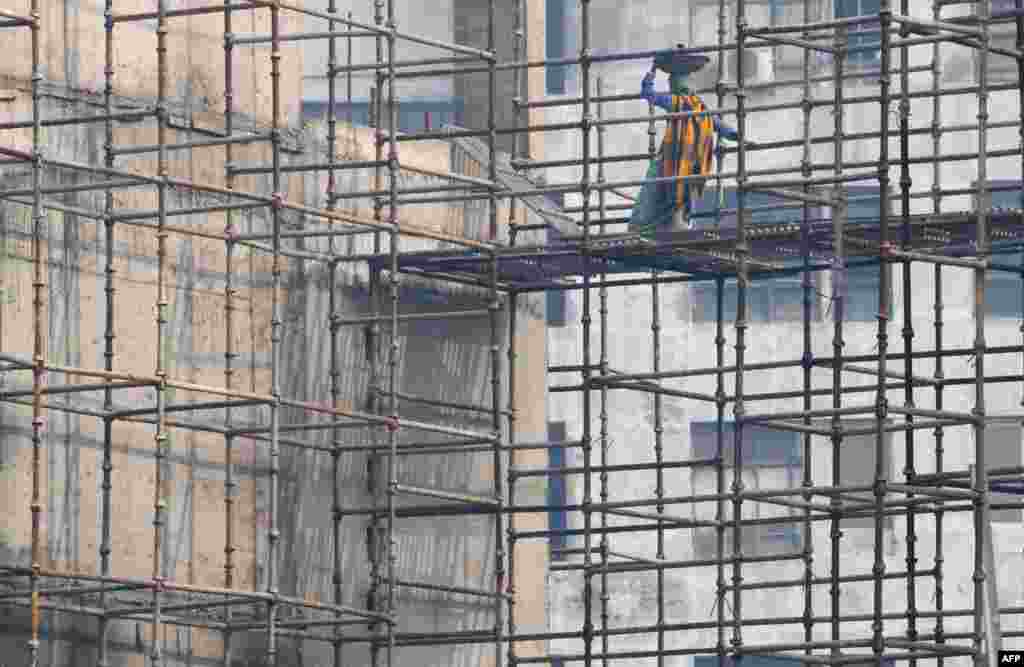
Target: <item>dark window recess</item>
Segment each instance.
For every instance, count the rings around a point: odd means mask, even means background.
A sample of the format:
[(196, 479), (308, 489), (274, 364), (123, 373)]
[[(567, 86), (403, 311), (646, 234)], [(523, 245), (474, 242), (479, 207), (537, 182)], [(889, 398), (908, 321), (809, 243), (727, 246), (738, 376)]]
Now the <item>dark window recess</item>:
[[(833, 270), (833, 292), (835, 296), (843, 295), (841, 308), (838, 301), (833, 301), (833, 317), (841, 317), (846, 321), (876, 321), (880, 310), (880, 287), (879, 266), (869, 264), (867, 265), (847, 267), (841, 274)], [(891, 296), (889, 302), (889, 316), (893, 317), (894, 306)], [(890, 296), (892, 282), (890, 276)], [(890, 267), (888, 272), (892, 275)]]
[[(877, 319), (880, 308), (880, 286), (879, 269), (876, 263), (858, 266), (848, 266), (843, 272), (831, 271), (833, 296), (844, 296), (842, 308), (838, 308), (838, 302), (833, 300), (831, 310), (833, 318), (841, 317), (846, 321), (873, 321)], [(876, 224), (880, 216), (880, 199), (878, 186), (850, 186), (847, 190), (847, 222), (852, 225), (861, 224)], [(893, 317), (894, 307), (892, 296), (893, 274), (889, 269), (889, 316)], [(831, 219), (831, 209), (825, 207), (823, 216), (827, 219)]]
[[(564, 508), (567, 503), (567, 489), (565, 476), (560, 474), (551, 474), (548, 481), (547, 503), (549, 507), (549, 530), (564, 530), (568, 527), (567, 512)], [(566, 438), (566, 425), (564, 421), (548, 422), (548, 438), (550, 443), (564, 442)], [(568, 541), (564, 534), (552, 534), (549, 540), (552, 560), (563, 560), (565, 556), (558, 551), (564, 549)], [(549, 469), (554, 470), (563, 469), (566, 465), (565, 448), (548, 448), (549, 456)]]
[(552, 327), (564, 327), (567, 323), (566, 315), (567, 307), (567, 293), (563, 290), (551, 290), (546, 293), (547, 324)]
[[(840, 481), (843, 486), (873, 486), (875, 482), (876, 450), (876, 434), (870, 433), (861, 435), (845, 436), (840, 446)], [(875, 526), (873, 517), (842, 519), (841, 528), (866, 528)], [(892, 457), (892, 432), (885, 433), (883, 446), (887, 475), (891, 480)], [(877, 423), (873, 420), (845, 420), (843, 424), (845, 428), (874, 428)], [(871, 491), (847, 494), (868, 503), (874, 503), (874, 497)], [(888, 516), (883, 519), (885, 527), (892, 527), (892, 516)]]
[[(769, 278), (755, 278), (748, 283), (746, 316), (749, 320), (762, 322), (781, 321), (802, 321), (804, 294), (801, 274)], [(758, 192), (747, 193), (744, 204), (751, 223), (756, 225), (777, 224), (800, 224), (803, 219), (803, 206)], [(712, 228), (718, 214), (721, 226), (736, 226), (737, 193), (730, 189), (723, 190), (721, 200), (713, 187), (709, 187), (692, 217), (696, 228)], [(717, 322), (717, 286), (713, 281), (691, 285), (691, 315), (694, 322)], [(738, 290), (735, 280), (727, 280), (724, 285), (723, 302), (723, 319), (727, 322), (735, 321), (737, 312)], [(820, 271), (811, 274), (811, 320), (815, 321), (821, 318)], [(811, 221), (820, 217), (819, 209), (815, 206), (810, 213)], [(795, 260), (794, 266), (799, 266), (799, 260)]]
[[(751, 321), (766, 322), (802, 321), (804, 302), (803, 277), (798, 275), (753, 280), (747, 284), (747, 319)], [(717, 314), (717, 285), (713, 281), (691, 285), (691, 314), (694, 322), (715, 322)], [(723, 318), (726, 323), (736, 320), (738, 297), (738, 287), (734, 279), (724, 281), (723, 306)], [(821, 318), (820, 281), (816, 272), (811, 278), (811, 321), (817, 321)]]
[[(1021, 279), (1019, 275), (1002, 271), (989, 271), (985, 292), (985, 311), (987, 316), (997, 318), (1022, 318), (1022, 290)], [(992, 181), (989, 186), (996, 189), (990, 190), (991, 205), (993, 209), (1006, 208), (1022, 208), (1022, 198), (1024, 194), (1018, 181)], [(1021, 266), (1022, 252), (996, 254), (992, 257), (993, 263), (1012, 266)], [(993, 12), (995, 12), (995, 3), (993, 3)]]
[[(986, 469), (990, 471), (997, 468), (1017, 467), (1022, 465), (1022, 429), (1020, 423), (988, 423), (985, 429), (985, 457)], [(990, 510), (990, 517), (992, 522), (1020, 522), (1024, 516), (1024, 512), (1018, 508)], [(992, 498), (992, 502), (1012, 502), (1020, 499), (1020, 495), (1006, 495), (995, 493)]]
[[(788, 523), (743, 525), (741, 531), (741, 552), (747, 556), (769, 556), (799, 552), (802, 548), (803, 526), (799, 521)], [(714, 528), (701, 527), (694, 530), (694, 546), (695, 554), (698, 559), (712, 559), (717, 557), (717, 534)], [(732, 554), (733, 535), (731, 526), (727, 528), (723, 536), (723, 553), (726, 557)]]
[[(436, 99), (403, 99), (398, 106), (398, 131), (408, 134), (441, 128), (446, 125), (461, 125), (463, 116), (463, 102), (460, 98)], [(335, 119), (347, 121), (350, 114), (353, 126), (368, 126), (370, 119), (370, 102), (366, 100), (353, 100), (351, 104), (346, 101), (335, 102)], [(319, 120), (327, 116), (329, 109), (328, 102), (320, 100), (312, 101), (307, 100), (302, 103), (303, 120), (307, 122)], [(382, 128), (387, 126), (386, 117), (379, 124)], [(387, 114), (386, 104), (383, 112)]]
[[(568, 292), (564, 290), (550, 290), (545, 292), (546, 306), (546, 318), (548, 326), (555, 327), (565, 327), (568, 321)], [(550, 226), (547, 230), (548, 244), (556, 244), (561, 240), (562, 236), (556, 228)], [(562, 206), (562, 193), (558, 193), (557, 197), (551, 198)]]
[[(802, 465), (800, 436), (796, 433), (749, 426), (743, 429), (742, 450), (742, 463), (751, 477), (744, 482), (757, 484), (758, 471), (783, 473), (790, 488), (799, 484)], [(745, 525), (741, 531), (741, 548), (744, 554), (763, 556), (797, 552), (803, 547), (803, 525), (798, 521), (780, 523)], [(691, 455), (693, 459), (714, 459), (717, 451), (717, 421), (690, 423)], [(717, 554), (717, 531), (713, 528), (701, 527), (694, 530), (694, 547), (697, 558), (714, 558)], [(735, 449), (735, 426), (733, 422), (723, 422), (723, 464), (732, 468)], [(702, 477), (707, 482), (715, 473), (713, 468), (703, 467), (695, 470), (692, 479)], [(732, 553), (732, 529), (726, 529), (723, 541), (725, 553)], [(702, 488), (701, 493), (710, 491)]]
[[(801, 446), (799, 434), (793, 432), (747, 425), (743, 430), (742, 465), (781, 466), (801, 466)], [(714, 459), (717, 449), (717, 421), (701, 422), (695, 421), (690, 424), (691, 454), (694, 459)], [(723, 422), (723, 463), (731, 467), (734, 459), (735, 427), (733, 422)]]
[[(850, 51), (847, 56), (847, 62), (851, 64), (869, 66), (878, 64), (880, 60), (881, 31), (879, 22), (876, 21), (849, 27), (848, 44)], [(880, 0), (835, 0), (835, 18), (839, 19), (873, 15), (877, 15), (880, 10)]]
[[(558, 59), (566, 57), (566, 36), (564, 28), (568, 0), (546, 0), (546, 59)], [(568, 65), (546, 65), (546, 90), (548, 94), (557, 95), (565, 95), (568, 70)]]

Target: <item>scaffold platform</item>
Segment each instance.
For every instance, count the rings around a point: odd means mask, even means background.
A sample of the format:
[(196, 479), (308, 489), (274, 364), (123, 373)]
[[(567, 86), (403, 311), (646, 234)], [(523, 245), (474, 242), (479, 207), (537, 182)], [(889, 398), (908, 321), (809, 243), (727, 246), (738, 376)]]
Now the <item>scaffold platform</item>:
[[(635, 234), (602, 235), (590, 236), (585, 254), (583, 237), (568, 238), (552, 244), (505, 248), (487, 252), (469, 251), (405, 253), (398, 260), (401, 271), (437, 277), (459, 277), (470, 280), (488, 276), (493, 255), (497, 256), (498, 281), (507, 289), (530, 291), (554, 287), (566, 280), (583, 276), (589, 254), (589, 274), (626, 274), (654, 270), (692, 274), (694, 281), (736, 275), (738, 262), (736, 226), (722, 226), (718, 229), (697, 229), (666, 233), (651, 242)], [(748, 267), (751, 279), (765, 279), (799, 272), (837, 268), (835, 226), (831, 220), (816, 220), (804, 225), (800, 223), (750, 225), (745, 232), (749, 247)], [(938, 257), (962, 257), (975, 255), (978, 214), (973, 212), (910, 216), (909, 223), (909, 243), (904, 245), (902, 218), (889, 222), (889, 234), (902, 249)], [(993, 209), (988, 222), (992, 255), (1014, 252), (1024, 246), (1024, 211), (1017, 209)], [(876, 221), (844, 225), (844, 255), (853, 264), (878, 263), (881, 225)], [(376, 270), (386, 269), (390, 260), (385, 254), (372, 259), (369, 266)], [(994, 261), (990, 269), (1019, 272), (1022, 268)]]

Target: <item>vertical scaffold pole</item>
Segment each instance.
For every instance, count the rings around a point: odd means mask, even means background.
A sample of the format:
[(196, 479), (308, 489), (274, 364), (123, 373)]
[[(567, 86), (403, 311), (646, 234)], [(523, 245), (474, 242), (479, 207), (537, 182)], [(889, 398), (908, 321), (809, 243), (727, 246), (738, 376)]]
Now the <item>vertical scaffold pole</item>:
[(732, 556), (733, 632), (731, 640), (732, 649), (737, 659), (743, 658), (739, 652), (742, 646), (742, 537), (743, 449), (745, 405), (744, 384), (747, 317), (748, 259), (746, 196), (747, 181), (746, 164), (746, 101), (744, 61), (747, 25), (745, 0), (737, 0), (736, 17), (736, 97), (738, 146), (737, 151), (737, 226), (735, 251), (737, 259), (737, 310), (735, 318), (735, 412), (733, 462), (732, 511)]
[(277, 603), (278, 588), (279, 508), (281, 381), (281, 356), (283, 329), (281, 310), (281, 276), (282, 270), (281, 239), (281, 203), (286, 197), (282, 181), (280, 111), (281, 102), (280, 69), (280, 11), (277, 4), (271, 4), (270, 9), (271, 49), (270, 55), (271, 75), (271, 142), (273, 203), (271, 208), (273, 244), (271, 301), (271, 384), (269, 470), (269, 507), (266, 575), (269, 598), (267, 605), (267, 667), (276, 667), (278, 650)]
[[(848, 200), (847, 193), (840, 180), (843, 174), (844, 102), (843, 80), (845, 59), (847, 55), (848, 35), (845, 29), (839, 28), (836, 34), (833, 77), (833, 173), (837, 180), (835, 204), (832, 209), (833, 265), (831, 280), (833, 325), (832, 407), (835, 411), (831, 423), (831, 487), (836, 488), (842, 484), (840, 465), (842, 438), (842, 425), (839, 410), (842, 405), (842, 377), (846, 281), (845, 248), (844, 239)], [(831, 507), (829, 582), (830, 608), (830, 638), (833, 643), (830, 653), (833, 658), (839, 658), (840, 622), (840, 579), (841, 575), (840, 552), (842, 504), (838, 494), (833, 493), (830, 498)]]
[[(382, 356), (381, 352), (382, 330), (379, 317), (381, 313), (381, 270), (374, 267), (369, 278), (369, 298), (374, 319), (367, 327), (366, 341), (370, 372), (368, 400), (371, 411), (384, 415), (384, 393), (381, 369)], [(374, 169), (373, 192), (381, 192), (384, 180), (384, 134), (382, 130), (384, 107), (383, 100), (385, 48), (385, 37), (379, 33), (375, 38), (375, 86), (371, 88), (370, 114), (376, 165)], [(382, 578), (380, 524), (380, 516), (376, 511), (368, 520), (366, 539), (367, 552), (370, 558), (370, 584), (367, 594), (367, 606), (372, 611), (381, 611), (380, 584)], [(368, 490), (373, 504), (376, 509), (382, 499), (381, 486), (383, 458), (377, 446), (381, 443), (379, 428), (372, 430), (373, 449), (367, 458)], [(379, 28), (384, 26), (384, 0), (373, 0), (374, 25)], [(371, 665), (380, 667), (381, 645), (376, 639), (370, 643)], [(375, 222), (383, 222), (384, 197), (376, 196), (373, 201)], [(383, 231), (378, 227), (373, 236), (373, 255), (381, 255), (383, 243)], [(371, 627), (379, 636), (382, 623), (376, 622)]]
[[(935, 411), (942, 411), (944, 403), (943, 382), (945, 376), (943, 364), (944, 353), (943, 344), (943, 275), (941, 263), (934, 266), (934, 315), (935, 361), (933, 377), (936, 381), (935, 388)], [(944, 578), (943, 574), (944, 554), (943, 528), (944, 510), (944, 501), (938, 499), (935, 515), (935, 533), (934, 576), (936, 619), (934, 630), (935, 642), (940, 645), (945, 643), (944, 615)], [(935, 444), (936, 474), (941, 475), (944, 465), (944, 440), (945, 430), (939, 426), (934, 429)], [(944, 667), (945, 660), (940, 654), (937, 660), (937, 667)]]
[[(499, 261), (497, 252), (492, 251), (489, 263), (490, 298), (488, 305), (490, 332), (491, 394), (491, 414), (493, 434), (492, 474), (494, 495), (496, 506), (493, 517), (495, 549), (494, 650), (494, 665), (500, 665), (502, 661), (502, 632), (505, 625), (506, 583), (504, 530), (503, 526), (505, 503), (504, 499), (501, 379), (499, 315), (501, 311), (501, 299), (498, 280), (499, 272)], [(498, 238), (498, 201), (495, 190), (497, 182), (497, 163), (496, 140), (497, 85), (496, 64), (497, 58), (495, 0), (488, 0), (488, 13), (487, 50), (492, 56), (488, 61), (488, 150), (489, 154), (488, 179), (491, 185), (488, 190), (488, 206), (491, 240), (496, 242)]]
[[(235, 351), (234, 332), (235, 320), (234, 256), (237, 212), (229, 209), (225, 214), (225, 343), (224, 366), (225, 388), (230, 392), (234, 387), (234, 362), (238, 355)], [(235, 439), (231, 432), (233, 421), (233, 409), (227, 406), (224, 419), (225, 437), (225, 541), (224, 582), (226, 591), (234, 587), (234, 552), (234, 507), (239, 487), (234, 477), (233, 454)], [(233, 75), (234, 49), (232, 0), (224, 0), (224, 58), (225, 80), (225, 134), (229, 140), (233, 136), (234, 122), (234, 80)], [(223, 635), (222, 667), (232, 667), (232, 630), (233, 608), (228, 604), (225, 608), (225, 628)], [(233, 145), (230, 141), (225, 145), (225, 189), (234, 190), (235, 176), (232, 167), (234, 154)]]
[[(810, 268), (810, 229), (812, 208), (806, 200), (802, 206), (801, 249), (804, 270), (802, 276), (803, 306), (802, 312), (803, 326), (803, 353), (802, 357), (803, 395), (803, 410), (808, 413), (813, 407), (812, 391), (813, 347), (811, 322), (817, 297), (814, 287), (814, 275)], [(809, 487), (813, 487), (812, 444), (811, 434), (807, 432), (802, 435), (802, 464), (803, 474), (802, 485), (806, 491), (803, 497), (806, 506), (803, 514), (802, 545), (804, 564), (804, 610), (803, 614), (804, 640), (809, 644), (813, 641), (814, 557), (810, 503), (814, 499)], [(812, 165), (811, 127), (813, 106), (811, 84), (811, 51), (803, 48), (803, 85), (802, 90), (803, 138), (801, 174), (804, 179), (809, 179), (813, 176)], [(804, 2), (803, 23), (810, 24), (812, 20), (812, 3)], [(809, 415), (802, 420), (805, 426), (810, 428), (812, 421)], [(806, 31), (802, 34), (804, 40), (810, 41), (810, 33)], [(810, 195), (811, 188), (805, 184), (803, 192)], [(805, 650), (805, 655), (812, 655), (812, 650), (809, 645)]]
[[(108, 415), (113, 409), (113, 392), (108, 385), (104, 390), (104, 410), (109, 413), (103, 420), (104, 427), (103, 440), (101, 541), (99, 551), (99, 576), (106, 578), (111, 576), (112, 530), (112, 508), (113, 434), (114, 418)], [(113, 372), (115, 328), (114, 244), (115, 240), (115, 222), (113, 218), (115, 204), (113, 188), (104, 192), (104, 282), (105, 304), (104, 355), (104, 371)], [(105, 167), (113, 170), (115, 163), (113, 123), (111, 119), (113, 111), (114, 41), (113, 0), (105, 0), (104, 19), (104, 112), (107, 117), (104, 124), (105, 134)], [(109, 621), (105, 615), (99, 618), (97, 644), (97, 667), (110, 667), (107, 638)], [(107, 599), (106, 593), (100, 593), (100, 608), (106, 611)]]
[(884, 513), (888, 474), (885, 426), (888, 414), (888, 403), (886, 395), (888, 340), (888, 326), (891, 294), (889, 254), (892, 248), (889, 238), (890, 211), (889, 170), (889, 138), (891, 47), (891, 0), (882, 0), (879, 14), (881, 27), (880, 102), (879, 110), (880, 134), (878, 168), (879, 202), (879, 305), (877, 333), (878, 367), (875, 414), (874, 537), (872, 649), (876, 667), (883, 667), (885, 646), (883, 632), (885, 555), (884, 550)]
[[(602, 665), (606, 667), (608, 663), (609, 640), (608, 633), (609, 606), (610, 596), (608, 590), (609, 541), (607, 530), (607, 511), (603, 508), (600, 514), (601, 538), (599, 547), (601, 572), (601, 609)], [(599, 464), (602, 469), (600, 476), (600, 495), (602, 507), (609, 501), (608, 476), (606, 468), (609, 464), (608, 405), (607, 386), (602, 382), (600, 389), (599, 437), (600, 441), (600, 455)], [(607, 376), (608, 362), (608, 321), (606, 272), (600, 273), (599, 304), (599, 372), (602, 380)], [(596, 181), (599, 186), (605, 182), (604, 173), (604, 125), (597, 125), (597, 177)], [(606, 212), (606, 191), (601, 188), (598, 192), (599, 231), (602, 236), (606, 230), (605, 220)], [(599, 122), (603, 117), (603, 79), (599, 76), (596, 81), (596, 118)]]
[[(341, 428), (335, 427), (331, 430), (332, 452), (331, 480), (332, 490), (332, 590), (334, 604), (343, 605), (342, 496), (342, 474), (341, 461), (342, 449)], [(329, 31), (327, 72), (328, 84), (327, 150), (328, 169), (326, 195), (327, 210), (335, 210), (337, 139), (337, 83), (336, 78), (337, 56), (336, 23), (328, 20)], [(330, 387), (332, 407), (336, 410), (341, 410), (340, 364), (338, 347), (341, 315), (338, 300), (338, 267), (335, 236), (331, 235), (328, 240), (328, 249), (331, 260), (328, 269), (330, 353)], [(342, 626), (338, 624), (333, 629), (332, 655), (334, 667), (342, 667), (344, 646)], [(327, 13), (334, 16), (337, 12), (337, 0), (328, 0)], [(347, 32), (352, 33), (352, 25), (346, 25)], [(351, 35), (347, 41), (351, 53)], [(337, 423), (337, 418), (332, 416), (332, 422)], [(335, 616), (341, 620), (341, 613)], [(351, 69), (346, 74), (351, 77)], [(351, 114), (351, 102), (348, 109)]]
[[(519, 62), (521, 58), (525, 41), (522, 0), (513, 0), (512, 11), (514, 19), (513, 40), (513, 62)], [(528, 84), (529, 76), (523, 77), (522, 69), (517, 67), (514, 71), (514, 91), (512, 101), (514, 112), (514, 128), (521, 129), (523, 125), (523, 115), (524, 79)], [(509, 202), (508, 220), (509, 224), (509, 246), (514, 246), (517, 239), (519, 221), (517, 217), (518, 202), (516, 197), (510, 197)], [(513, 136), (513, 148), (512, 152), (513, 164), (524, 157), (522, 149), (524, 138), (528, 141), (523, 132), (516, 132)], [(514, 468), (511, 456), (509, 467), (510, 471)], [(512, 558), (511, 546), (508, 557)], [(508, 493), (513, 493), (511, 486)], [(524, 224), (526, 213), (524, 208)]]
[(387, 0), (387, 94), (388, 119), (387, 128), (389, 147), (388, 151), (389, 213), (389, 261), (388, 278), (390, 301), (388, 367), (388, 409), (390, 422), (388, 430), (387, 489), (387, 523), (385, 551), (387, 586), (386, 667), (395, 667), (396, 584), (397, 554), (395, 535), (396, 501), (398, 482), (398, 461), (397, 457), (399, 417), (398, 382), (398, 336), (400, 231), (398, 201), (399, 159), (397, 138), (398, 120), (395, 61), (397, 56), (395, 0)]
[[(942, 188), (942, 174), (940, 161), (942, 137), (941, 58), (940, 42), (934, 42), (932, 49), (931, 79), (932, 111), (931, 133), (932, 139), (932, 212), (937, 215), (941, 212)], [(936, 504), (933, 570), (936, 617), (934, 629), (935, 642), (940, 645), (945, 643), (944, 610), (944, 543), (943, 538), (944, 516), (944, 500), (940, 498)], [(943, 311), (943, 272), (941, 263), (934, 266), (934, 318), (935, 356), (933, 377), (936, 381), (934, 392), (935, 410), (943, 411), (944, 388)], [(942, 474), (944, 463), (944, 444), (945, 428), (937, 425), (933, 432), (935, 443), (935, 469), (937, 474)], [(942, 5), (941, 0), (934, 0), (932, 7), (933, 20), (941, 21)], [(936, 667), (945, 667), (945, 659), (941, 653), (936, 658)]]
[(44, 383), (46, 348), (43, 314), (46, 304), (46, 284), (44, 280), (44, 224), (46, 219), (42, 199), (42, 172), (43, 168), (40, 87), (42, 79), (41, 63), (40, 0), (31, 0), (32, 114), (32, 167), (33, 271), (33, 348), (32, 439), (31, 553), (30, 595), (31, 635), (28, 644), (28, 667), (37, 667), (39, 655), (39, 637), (41, 608), (39, 582), (43, 556), (42, 531), (42, 465), (44, 420), (42, 391)]
[(590, 46), (590, 0), (581, 0), (580, 26), (581, 42), (580, 57), (582, 106), (580, 129), (582, 134), (581, 193), (583, 239), (582, 244), (583, 271), (582, 282), (582, 353), (583, 403), (582, 407), (581, 442), (583, 457), (583, 496), (582, 500), (584, 580), (583, 593), (584, 619), (582, 634), (584, 645), (584, 667), (592, 667), (593, 642), (592, 599), (593, 595), (592, 530), (592, 463), (591, 348), (590, 330), (591, 318), (591, 258), (590, 201), (591, 191), (590, 174), (591, 150), (590, 139), (592, 123), (591, 115)]
[(979, 263), (974, 272), (975, 303), (974, 308), (975, 338), (974, 342), (975, 400), (974, 410), (975, 466), (973, 478), (974, 502), (974, 601), (975, 667), (995, 667), (999, 640), (998, 624), (999, 609), (991, 609), (990, 604), (995, 602), (987, 579), (996, 573), (988, 571), (986, 554), (991, 534), (988, 528), (989, 485), (987, 475), (985, 427), (985, 356), (986, 352), (985, 329), (985, 287), (987, 280), (986, 264), (989, 260), (988, 231), (991, 207), (987, 170), (988, 148), (988, 68), (991, 6), (989, 0), (979, 0), (975, 6), (979, 21), (980, 45), (977, 54), (977, 67), (978, 141), (976, 250)]
[(156, 395), (157, 421), (155, 438), (154, 533), (152, 561), (153, 612), (152, 657), (153, 667), (163, 667), (162, 643), (162, 595), (165, 578), (163, 557), (167, 503), (165, 493), (165, 461), (168, 457), (167, 446), (169, 440), (166, 421), (167, 385), (166, 333), (168, 297), (165, 291), (167, 265), (167, 182), (168, 172), (166, 148), (168, 123), (167, 94), (167, 31), (166, 0), (158, 0), (157, 13), (157, 101), (156, 108), (158, 149), (157, 156), (158, 183), (157, 188), (158, 203), (156, 303), (156, 376), (160, 382)]
[[(910, 101), (909, 94), (909, 48), (904, 44), (900, 49), (900, 79), (899, 132), (900, 136), (901, 246), (906, 252), (911, 249), (910, 200), (912, 183), (909, 160)], [(901, 262), (902, 277), (904, 364), (905, 389), (904, 394), (904, 407), (910, 411), (915, 408), (912, 358), (914, 331), (912, 318), (913, 312), (912, 262), (905, 259)], [(907, 638), (914, 643), (918, 638), (917, 624), (917, 531), (915, 506), (911, 504), (907, 506), (906, 529), (906, 558)], [(909, 412), (904, 416), (907, 427), (905, 434), (905, 463), (904, 474), (907, 485), (912, 485), (916, 474), (915, 465), (915, 431), (912, 427), (914, 419)], [(908, 39), (910, 33), (906, 22), (900, 22), (900, 41)], [(910, 16), (909, 0), (901, 0), (900, 11), (902, 16)], [(911, 659), (908, 667), (917, 667), (917, 659)], [(908, 493), (908, 500), (914, 496)]]
[[(510, 449), (508, 459), (508, 505), (511, 510), (507, 521), (508, 553), (508, 634), (507, 663), (508, 667), (515, 667), (517, 663), (516, 643), (515, 639), (516, 631), (515, 615), (516, 585), (515, 555), (517, 534), (516, 529), (516, 479), (517, 461), (516, 450)], [(516, 378), (517, 360), (517, 324), (518, 292), (512, 291), (509, 296), (508, 315), (508, 337), (507, 350), (508, 374), (507, 397), (507, 444), (511, 446), (516, 443), (516, 403), (515, 399), (517, 388)]]
[[(725, 498), (727, 494), (724, 455), (725, 437), (725, 412), (727, 403), (725, 389), (725, 349), (726, 343), (724, 321), (724, 293), (726, 284), (724, 278), (718, 276), (715, 280), (716, 314), (715, 318), (716, 384), (715, 402), (716, 408), (716, 443), (715, 456), (716, 494), (715, 530), (716, 542), (716, 649), (719, 665), (725, 664), (727, 651), (726, 636), (726, 599), (728, 588), (725, 576), (726, 522), (728, 510)], [(718, 22), (717, 37), (719, 50), (716, 85), (717, 109), (725, 105), (725, 46), (727, 39), (726, 0), (718, 0)], [(714, 230), (721, 231), (721, 206), (723, 191), (723, 182), (720, 176), (723, 170), (724, 146), (719, 140), (716, 144), (716, 194), (714, 204)], [(652, 131), (651, 142), (652, 160), (654, 147)]]

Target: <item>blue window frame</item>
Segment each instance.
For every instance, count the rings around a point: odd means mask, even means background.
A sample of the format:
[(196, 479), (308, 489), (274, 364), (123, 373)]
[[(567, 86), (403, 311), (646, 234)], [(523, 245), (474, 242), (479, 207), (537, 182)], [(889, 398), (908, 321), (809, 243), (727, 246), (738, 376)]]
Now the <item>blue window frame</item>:
[[(747, 318), (753, 321), (801, 321), (803, 316), (803, 276), (797, 275), (752, 280), (748, 285)], [(745, 207), (753, 224), (801, 223), (803, 217), (802, 206), (759, 192), (749, 192), (745, 199)], [(714, 282), (691, 284), (692, 314), (694, 322), (716, 322), (717, 302), (717, 288)], [(714, 227), (717, 192), (709, 186), (693, 217), (696, 228), (709, 228)], [(724, 189), (721, 204), (720, 222), (724, 226), (735, 226), (737, 199), (735, 189)], [(723, 298), (723, 317), (726, 322), (735, 320), (737, 311), (737, 288), (735, 280), (726, 280)], [(819, 275), (817, 271), (812, 276), (811, 320), (820, 320)], [(812, 219), (819, 215), (816, 207), (812, 213)]]
[[(565, 475), (561, 474), (550, 474), (548, 482), (547, 502), (549, 507), (549, 530), (565, 530), (568, 526), (566, 504), (567, 506), (567, 489)], [(566, 448), (553, 447), (548, 449), (549, 455), (549, 469), (554, 470), (563, 469), (566, 465)], [(551, 560), (562, 560), (566, 557), (558, 551), (566, 547), (567, 541), (566, 534), (551, 534), (549, 541), (551, 552)], [(564, 442), (566, 438), (566, 423), (562, 421), (548, 423), (548, 439), (550, 443)]]
[[(855, 50), (847, 55), (847, 63), (862, 65), (870, 65), (877, 64), (880, 60), (880, 47), (881, 35), (879, 22), (875, 21), (849, 27), (848, 47)], [(835, 19), (877, 15), (880, 10), (880, 0), (834, 0)]]
[[(802, 466), (802, 448), (800, 435), (794, 432), (771, 429), (750, 425), (743, 429), (742, 464), (746, 470), (771, 468), (784, 471), (789, 487), (799, 485)], [(789, 523), (755, 524), (743, 529), (743, 551), (748, 554), (763, 555), (794, 552), (803, 547), (803, 525), (797, 521)], [(717, 451), (717, 421), (693, 421), (690, 425), (691, 456), (695, 459), (714, 459)], [(697, 528), (694, 535), (697, 557), (711, 556), (717, 552), (717, 534), (714, 528)], [(728, 421), (723, 423), (723, 438), (722, 456), (724, 466), (732, 467), (735, 449), (735, 423)], [(712, 468), (694, 469), (694, 480), (699, 475), (715, 474)], [(727, 531), (725, 538), (727, 551), (731, 550), (731, 534)]]
[[(990, 271), (985, 291), (985, 311), (987, 316), (995, 318), (1020, 318), (1022, 314), (1022, 288), (1020, 276), (1002, 271)], [(1019, 181), (1000, 180), (990, 182), (990, 187), (999, 188), (990, 191), (992, 208), (1024, 208), (1024, 192)], [(1021, 266), (1022, 253), (997, 254), (992, 257), (993, 262), (1006, 265)], [(1004, 189), (1011, 186), (1015, 189)]]
[[(430, 129), (436, 129), (446, 125), (458, 125), (462, 123), (464, 104), (462, 98), (446, 98), (444, 99), (403, 99), (398, 106), (398, 130), (404, 133), (415, 133)], [(347, 120), (350, 114), (354, 126), (368, 126), (370, 117), (370, 100), (353, 100), (351, 104), (346, 101), (336, 101), (335, 106), (335, 117), (340, 120)], [(308, 122), (318, 120), (326, 116), (329, 106), (327, 100), (304, 100), (302, 106), (303, 120)]]
[[(565, 29), (567, 3), (571, 0), (546, 0), (546, 22), (545, 26), (546, 46), (546, 59), (558, 59), (566, 57), (567, 43)], [(546, 90), (548, 94), (559, 95), (566, 94), (568, 69), (568, 65), (546, 65), (545, 73), (546, 77)]]

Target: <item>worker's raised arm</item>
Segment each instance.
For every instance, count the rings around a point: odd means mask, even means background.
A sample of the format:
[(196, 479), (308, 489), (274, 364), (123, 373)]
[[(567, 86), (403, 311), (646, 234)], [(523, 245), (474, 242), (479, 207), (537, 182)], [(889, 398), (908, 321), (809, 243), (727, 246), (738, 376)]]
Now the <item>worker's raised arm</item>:
[(654, 90), (654, 78), (655, 74), (653, 70), (645, 75), (642, 81), (641, 92), (641, 96), (648, 101), (648, 103), (659, 107), (667, 111), (671, 111), (672, 105), (672, 95), (656, 94)]
[(715, 130), (721, 138), (731, 141), (738, 141), (738, 132), (733, 128), (720, 122), (716, 116), (714, 122)]

